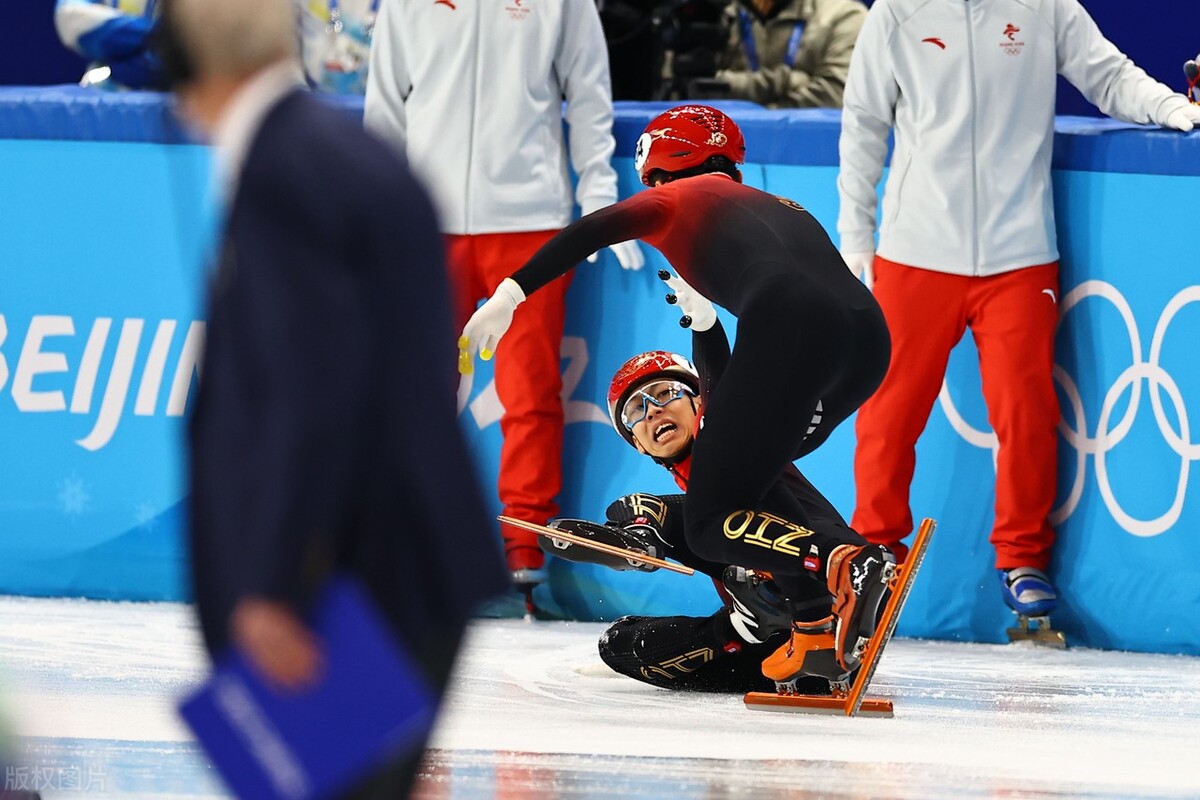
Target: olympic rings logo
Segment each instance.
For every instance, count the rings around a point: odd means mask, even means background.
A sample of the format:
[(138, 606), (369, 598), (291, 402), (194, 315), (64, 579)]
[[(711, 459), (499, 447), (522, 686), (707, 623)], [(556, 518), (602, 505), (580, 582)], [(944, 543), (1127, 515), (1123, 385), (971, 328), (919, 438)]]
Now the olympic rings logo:
[[(1200, 286), (1190, 286), (1177, 293), (1166, 305), (1155, 327), (1147, 358), (1143, 359), (1141, 336), (1131, 308), (1122, 294), (1112, 284), (1092, 279), (1074, 288), (1062, 300), (1059, 323), (1074, 306), (1088, 297), (1099, 297), (1111, 303), (1125, 323), (1129, 338), (1131, 363), (1105, 393), (1093, 436), (1087, 433), (1089, 426), (1079, 389), (1070, 376), (1056, 363), (1053, 374), (1067, 399), (1078, 427), (1073, 430), (1063, 418), (1059, 422), (1059, 431), (1076, 452), (1076, 465), (1074, 481), (1063, 503), (1051, 512), (1050, 521), (1056, 525), (1070, 517), (1078, 507), (1083, 491), (1088, 457), (1094, 458), (1098, 488), (1106, 507), (1113, 518), (1126, 532), (1139, 537), (1152, 537), (1167, 531), (1179, 520), (1185, 500), (1191, 462), (1200, 460), (1200, 443), (1191, 442), (1187, 409), (1178, 385), (1160, 363), (1166, 332), (1180, 310), (1188, 304), (1200, 301)], [(1173, 502), (1164, 513), (1152, 519), (1138, 519), (1124, 510), (1115, 496), (1109, 478), (1106, 456), (1128, 436), (1140, 409), (1143, 382), (1147, 383), (1151, 408), (1163, 438), (1181, 460)], [(947, 384), (943, 381), (939, 401), (951, 425), (968, 443), (992, 450), (994, 461), (999, 446), (994, 432), (976, 429), (965, 421), (954, 406)], [(1131, 397), (1123, 416), (1113, 425), (1114, 409), (1128, 389)], [(1162, 396), (1164, 392), (1174, 408), (1179, 428), (1178, 433), (1165, 413)]]

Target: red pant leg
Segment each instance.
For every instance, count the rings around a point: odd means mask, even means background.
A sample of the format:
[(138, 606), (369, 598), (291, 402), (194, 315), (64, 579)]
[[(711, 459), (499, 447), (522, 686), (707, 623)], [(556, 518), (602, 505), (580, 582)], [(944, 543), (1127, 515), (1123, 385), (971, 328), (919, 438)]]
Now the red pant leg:
[(1058, 264), (1053, 264), (1021, 269), (993, 277), (974, 279), (970, 293), (968, 321), (979, 349), (982, 383), (990, 422), (998, 437), (995, 520), (991, 540), (996, 552), (996, 566), (1002, 569), (1030, 566), (1045, 570), (1055, 535), (1048, 518), (1055, 498), (1057, 467), (1057, 426), (1061, 413), (1053, 383), (1054, 337), (1058, 314)]
[[(561, 458), (564, 418), (561, 394), (561, 344), (565, 313), (565, 297), (570, 281), (569, 274), (536, 291), (515, 312), (512, 325), (501, 341), (496, 351), (495, 376), (497, 393), (505, 411), (501, 421), (503, 437), (498, 484), (499, 495), (505, 515), (542, 524), (559, 512), (556, 500), (562, 481)], [(517, 270), (555, 231), (476, 235), (476, 253), (489, 295), (503, 279)], [(536, 536), (530, 533), (507, 528), (503, 532), (510, 549), (515, 545), (536, 547)], [(540, 550), (532, 555), (534, 567), (541, 565)]]
[(951, 349), (960, 340), (966, 325), (965, 302), (970, 278), (904, 266), (878, 257), (874, 261), (875, 277), (873, 292), (884, 313), (892, 340), (892, 353), (888, 371), (878, 391), (859, 409), (856, 425), (857, 444), (854, 459), (856, 503), (851, 526), (870, 541), (896, 549), (901, 558), (907, 553), (898, 543), (914, 529), (909, 500), (910, 487), (915, 467), (915, 446), (940, 391)]
[(446, 258), (451, 294), (451, 301), (456, 335), (460, 332), (476, 308), (479, 301), (489, 295), (474, 256), (475, 237), (462, 235), (445, 235), (444, 239), (446, 248)]

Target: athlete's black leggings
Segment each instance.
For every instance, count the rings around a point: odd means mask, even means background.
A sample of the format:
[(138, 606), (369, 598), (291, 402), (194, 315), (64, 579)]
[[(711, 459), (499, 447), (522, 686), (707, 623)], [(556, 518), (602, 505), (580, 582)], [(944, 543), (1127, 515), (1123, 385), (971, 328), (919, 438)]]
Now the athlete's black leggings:
[[(781, 632), (761, 644), (739, 644), (732, 648), (729, 643), (738, 641), (728, 621), (728, 611), (723, 608), (709, 618), (628, 616), (618, 619), (602, 635), (598, 647), (602, 660), (617, 673), (663, 688), (686, 691), (743, 693), (751, 691), (775, 692), (775, 682), (762, 675), (761, 662), (787, 640)], [(798, 691), (807, 694), (829, 694), (828, 679), (803, 675)]]
[[(792, 461), (813, 451), (877, 389), (887, 369), (891, 345), (882, 313), (872, 302), (857, 308), (797, 277), (778, 275), (760, 283), (742, 306), (734, 347), (726, 367), (706, 404), (703, 431), (695, 443), (684, 509), (687, 545), (701, 558), (769, 571), (789, 598), (806, 593), (801, 582), (814, 578), (824, 579), (826, 558), (836, 546), (846, 543), (862, 544), (866, 541), (848, 527), (816, 489), (808, 508), (780, 481), (784, 470)], [(824, 506), (833, 514), (811, 513)]]

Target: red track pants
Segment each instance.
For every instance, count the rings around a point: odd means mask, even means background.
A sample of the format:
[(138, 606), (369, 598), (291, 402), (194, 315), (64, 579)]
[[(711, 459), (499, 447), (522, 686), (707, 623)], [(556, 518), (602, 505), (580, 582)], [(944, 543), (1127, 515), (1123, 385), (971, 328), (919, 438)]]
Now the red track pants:
[(904, 266), (876, 257), (874, 293), (883, 310), (893, 340), (890, 367), (880, 388), (858, 411), (855, 461), (856, 507), (851, 526), (872, 542), (893, 547), (914, 528), (908, 496), (915, 466), (915, 446), (940, 391), (950, 352), (969, 326), (978, 348), (983, 390), (989, 421), (999, 440), (994, 525), (990, 540), (996, 551), (996, 567), (1007, 570), (1021, 565), (1045, 569), (1055, 534), (1047, 519), (1056, 494), (1057, 428), (1060, 410), (1052, 379), (1054, 337), (1058, 308), (1058, 263), (1036, 266), (987, 277), (960, 276)]
[[(565, 317), (565, 296), (570, 283), (570, 273), (532, 294), (515, 312), (512, 325), (497, 347), (494, 371), (497, 394), (506, 411), (500, 422), (503, 440), (497, 489), (505, 515), (543, 524), (559, 512), (555, 501), (562, 484), (561, 456), (564, 419), (561, 392), (560, 349)], [(520, 268), (556, 231), (446, 236), (447, 254), (457, 327), (460, 331), (481, 300), (490, 296), (502, 280)], [(543, 559), (535, 534), (504, 526), (503, 533), (510, 569), (541, 567)]]

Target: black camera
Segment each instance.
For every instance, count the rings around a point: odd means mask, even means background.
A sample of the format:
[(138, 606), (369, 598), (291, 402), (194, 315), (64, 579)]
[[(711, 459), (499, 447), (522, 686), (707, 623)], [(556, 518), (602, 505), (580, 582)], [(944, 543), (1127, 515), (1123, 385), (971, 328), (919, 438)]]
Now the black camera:
[(664, 46), (672, 55), (669, 79), (663, 81), (660, 99), (684, 99), (696, 96), (693, 87), (699, 84), (712, 83), (718, 68), (718, 61), (727, 44), (730, 32), (725, 12), (726, 4), (725, 0), (676, 0), (666, 6), (662, 31)]
[(689, 97), (689, 87), (712, 79), (716, 72), (718, 60), (728, 41), (729, 29), (725, 13), (727, 0), (613, 0), (602, 0), (598, 6), (609, 50), (614, 100), (673, 100)]

